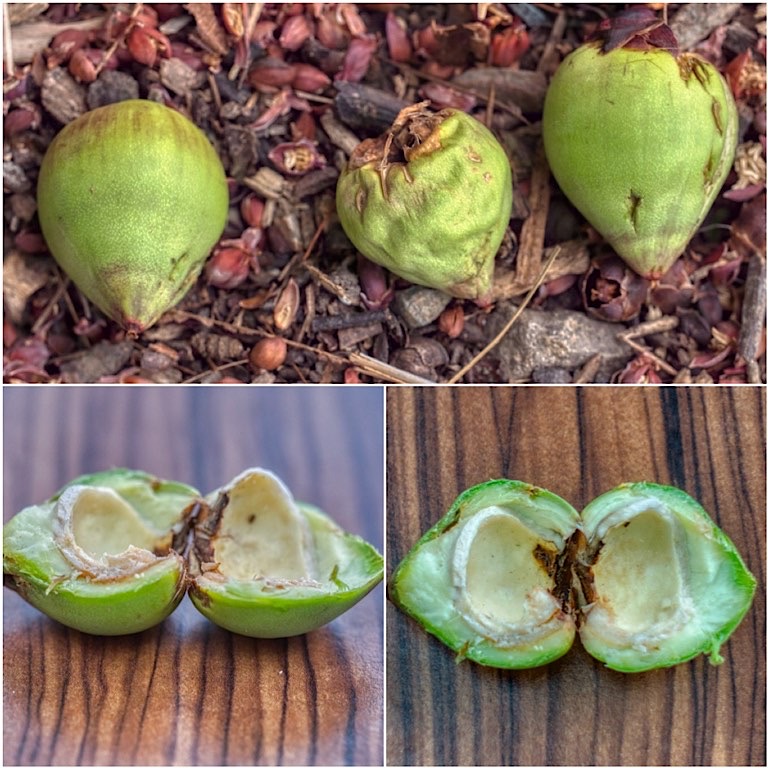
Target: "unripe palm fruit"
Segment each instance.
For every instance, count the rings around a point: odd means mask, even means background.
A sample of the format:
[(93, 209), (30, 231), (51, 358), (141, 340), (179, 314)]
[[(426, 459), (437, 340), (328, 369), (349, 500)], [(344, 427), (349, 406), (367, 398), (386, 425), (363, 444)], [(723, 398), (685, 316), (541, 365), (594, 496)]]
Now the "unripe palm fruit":
[(645, 18), (648, 9), (634, 9), (629, 12), (640, 17), (638, 26), (619, 43), (621, 24), (602, 40), (586, 43), (566, 57), (552, 79), (545, 101), (542, 126), (545, 152), (553, 174), (564, 194), (637, 273), (652, 279), (662, 276), (680, 255), (706, 216), (732, 165), (737, 144), (738, 111), (726, 81), (710, 63), (691, 53), (679, 53), (672, 31), (658, 21)]
[(195, 509), (199, 493), (189, 486), (162, 480), (137, 470), (115, 469), (76, 478), (47, 502), (23, 509), (3, 527), (3, 568), (5, 585), (17, 591), (25, 600), (55, 620), (88, 634), (119, 635), (142, 631), (161, 622), (177, 607), (186, 589), (186, 563), (178, 552), (183, 550), (189, 518)]
[(445, 516), (416, 543), (396, 569), (389, 584), (389, 599), (463, 658), (489, 666), (518, 669), (543, 665), (561, 656), (570, 649), (577, 631), (587, 652), (613, 670), (630, 673), (671, 666), (705, 653), (714, 665), (724, 661), (719, 651), (752, 605), (756, 582), (731, 541), (693, 498), (676, 488), (650, 483), (626, 483), (591, 501), (580, 515), (566, 501), (545, 490), (518, 481), (493, 480), (468, 489), (458, 497)]
[(479, 300), (487, 299), (491, 288), (495, 257), (509, 221), (512, 203), (512, 180), (508, 157), (491, 132), (476, 119), (454, 108), (432, 113), (422, 103), (403, 109), (387, 133), (376, 139), (366, 139), (353, 152), (337, 186), (336, 203), (340, 221), (349, 239), (364, 256), (411, 282), (432, 287), (456, 297)]
[(129, 100), (89, 111), (65, 127), (52, 141), (42, 163), (38, 184), (38, 211), (42, 231), (52, 255), (83, 293), (107, 315), (129, 331), (140, 333), (180, 300), (198, 277), (208, 253), (223, 232), (228, 210), (228, 187), (220, 159), (204, 134), (181, 114), (160, 104), (143, 100)]

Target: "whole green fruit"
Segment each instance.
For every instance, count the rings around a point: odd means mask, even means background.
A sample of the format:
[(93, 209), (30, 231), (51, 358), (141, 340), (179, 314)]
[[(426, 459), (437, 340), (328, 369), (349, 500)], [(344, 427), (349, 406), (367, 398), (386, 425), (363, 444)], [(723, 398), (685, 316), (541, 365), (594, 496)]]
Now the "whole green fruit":
[[(544, 105), (542, 129), (545, 151), (552, 172), (566, 196), (636, 272), (653, 280), (666, 272), (685, 248), (707, 214), (731, 167), (737, 144), (737, 109), (727, 83), (712, 65), (694, 54), (678, 54), (672, 32), (655, 24), (650, 35), (634, 37), (620, 47), (611, 47), (600, 41), (587, 43), (566, 57), (552, 79)], [(665, 47), (655, 47), (655, 37)]]
[(83, 293), (107, 315), (135, 334), (143, 331), (180, 300), (197, 278), (207, 255), (224, 230), (229, 202), (226, 177), (218, 156), (204, 134), (180, 113), (152, 101), (130, 100), (92, 110), (66, 126), (52, 141), (42, 163), (38, 184), (38, 211), (42, 231), (52, 255)]
[(446, 109), (434, 114), (418, 103), (401, 111), (391, 129), (381, 137), (364, 141), (354, 150), (337, 186), (336, 201), (339, 218), (348, 237), (363, 255), (409, 281), (434, 288), (460, 298), (483, 300), (489, 296), (493, 277), (494, 260), (509, 221), (512, 203), (512, 179), (508, 157), (491, 132), (474, 118), (458, 110)]

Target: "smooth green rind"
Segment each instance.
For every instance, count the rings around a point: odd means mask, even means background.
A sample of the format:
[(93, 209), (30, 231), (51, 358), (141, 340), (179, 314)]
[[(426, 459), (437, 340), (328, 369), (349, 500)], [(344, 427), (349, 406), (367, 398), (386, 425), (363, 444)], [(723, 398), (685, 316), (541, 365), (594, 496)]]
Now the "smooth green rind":
[(521, 643), (517, 646), (499, 645), (492, 638), (480, 636), (455, 609), (452, 597), (451, 564), (454, 550), (463, 526), (475, 515), (493, 507), (507, 510), (559, 553), (564, 547), (567, 540), (579, 525), (578, 513), (564, 500), (550, 492), (522, 482), (510, 480), (493, 480), (465, 490), (455, 501), (445, 516), (422, 536), (398, 566), (389, 581), (389, 598), (402, 610), (458, 654), (457, 661), (466, 658), (483, 665), (504, 668), (519, 669), (544, 665), (560, 657), (570, 649), (575, 635), (575, 625), (572, 619), (564, 616), (560, 629), (532, 643)]
[(161, 536), (180, 520), (182, 510), (198, 497), (197, 491), (187, 486), (159, 480), (145, 473), (118, 469), (85, 476), (69, 483), (48, 502), (23, 509), (3, 527), (3, 565), (5, 582), (31, 604), (55, 620), (86, 633), (100, 635), (120, 635), (138, 632), (158, 624), (174, 610), (184, 595), (185, 584), (183, 559), (173, 552), (140, 572), (107, 582), (93, 582), (86, 575), (77, 573), (54, 542), (53, 519), (56, 502), (65, 489), (77, 485), (111, 488), (132, 505), (142, 519)]
[(337, 186), (336, 201), (339, 218), (348, 237), (362, 254), (406, 280), (440, 290), (459, 298), (478, 299), (489, 295), (493, 277), (494, 260), (508, 224), (512, 206), (512, 181), (510, 165), (504, 150), (489, 130), (473, 117), (457, 110), (444, 110), (450, 114), (438, 128), (440, 148), (432, 153), (416, 154), (407, 165), (392, 165), (386, 175), (387, 197), (375, 162), (356, 169), (347, 168), (341, 175)]
[(303, 634), (325, 625), (351, 608), (379, 583), (383, 576), (383, 559), (374, 547), (360, 537), (346, 532), (318, 508), (299, 502), (298, 508), (308, 523), (312, 534), (318, 571), (322, 575), (321, 587), (295, 586), (277, 589), (260, 580), (249, 581), (230, 579), (216, 580), (204, 575), (192, 579), (189, 588), (190, 598), (201, 613), (218, 625), (230, 631), (251, 637), (280, 638)]
[(38, 211), (43, 235), (54, 258), (88, 298), (106, 314), (130, 330), (143, 330), (179, 301), (195, 281), (212, 246), (216, 243), (225, 225), (229, 201), (226, 178), (219, 158), (205, 135), (180, 113), (152, 101), (130, 100), (92, 110), (64, 127), (52, 142), (42, 162), (38, 183)]
[(635, 271), (652, 279), (663, 275), (685, 248), (707, 214), (731, 168), (737, 144), (738, 113), (727, 82), (711, 64), (690, 53), (676, 57), (661, 48), (643, 51), (620, 47), (602, 54), (601, 43), (588, 43), (567, 56), (554, 75), (546, 95), (542, 121), (544, 147), (551, 170), (565, 195)]
[(638, 672), (675, 665), (706, 653), (714, 665), (722, 662), (719, 650), (739, 624), (751, 605), (756, 583), (730, 539), (718, 528), (700, 504), (680, 489), (649, 483), (623, 484), (592, 501), (582, 512), (583, 529), (588, 540), (603, 539), (612, 525), (621, 519), (630, 519), (633, 513), (653, 508), (668, 511), (679, 524), (678, 533), (685, 541), (683, 562), (689, 569), (684, 578), (694, 611), (693, 616), (676, 634), (653, 643), (657, 647), (649, 647), (648, 643), (618, 643), (591, 631), (588, 608), (580, 630), (580, 638), (587, 651), (610, 668), (623, 672)]

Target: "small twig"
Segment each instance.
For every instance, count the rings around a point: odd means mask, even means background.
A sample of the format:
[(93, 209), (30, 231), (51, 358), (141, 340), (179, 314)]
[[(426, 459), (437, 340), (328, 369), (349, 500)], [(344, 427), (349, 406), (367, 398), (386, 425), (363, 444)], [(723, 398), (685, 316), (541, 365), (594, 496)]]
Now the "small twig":
[[(459, 92), (467, 94), (475, 97), (480, 101), (485, 103), (491, 98), (490, 94), (486, 95), (473, 88), (421, 71), (401, 62), (397, 62), (386, 57), (380, 57), (382, 61), (398, 68), (408, 74), (420, 79), (440, 84)], [(496, 108), (509, 113), (522, 122), (527, 125), (531, 124), (518, 106), (497, 99), (493, 93)]]
[[(115, 39), (102, 55), (98, 63), (95, 67), (95, 75), (98, 76), (109, 60), (115, 53), (120, 45), (125, 43), (126, 37), (131, 28), (131, 21), (136, 18), (142, 9), (143, 3), (135, 3), (129, 18), (122, 31)], [(105, 20), (105, 24), (109, 17), (108, 15)]]
[(11, 79), (14, 75), (15, 67), (13, 52), (11, 29), (10, 14), (8, 3), (3, 3), (3, 41), (5, 53), (5, 59), (7, 76)]
[(327, 222), (326, 218), (322, 218), (305, 251), (301, 254), (296, 254), (292, 257), (281, 271), (278, 277), (278, 282), (282, 282), (285, 278), (292, 270), (297, 263), (302, 263), (306, 261), (314, 249), (321, 235), (325, 229)]
[(603, 357), (601, 353), (596, 353), (588, 359), (579, 372), (574, 377), (573, 384), (583, 384), (593, 382), (597, 374), (602, 363)]
[(656, 333), (666, 332), (675, 328), (679, 325), (679, 317), (669, 315), (652, 320), (646, 321), (619, 333), (618, 338), (623, 341), (630, 339), (642, 337)]
[[(56, 273), (59, 280), (59, 285), (51, 299), (33, 324), (31, 332), (34, 337), (44, 327), (60, 299), (65, 296), (70, 282), (69, 278), (62, 275), (62, 274), (57, 268)], [(73, 315), (73, 319), (77, 321), (77, 315), (72, 307)]]
[(389, 310), (373, 310), (375, 311), (357, 312), (341, 315), (332, 315), (317, 317), (312, 324), (312, 331), (330, 331), (358, 327), (362, 327), (376, 323), (385, 322), (390, 315)]
[(649, 357), (658, 367), (674, 377), (678, 375), (679, 371), (654, 353), (649, 347), (634, 340), (651, 334), (664, 332), (672, 330), (679, 325), (679, 318), (672, 316), (664, 316), (657, 319), (644, 322), (632, 328), (617, 334), (617, 338), (625, 343), (633, 349)]
[(525, 297), (511, 318), (493, 340), (465, 366), (448, 381), (449, 384), (457, 383), (461, 378), (493, 349), (498, 345), (517, 320), (523, 311), (530, 302), (543, 281), (549, 268), (559, 253), (559, 248), (554, 248), (546, 262), (541, 270), (538, 278)]
[[(345, 357), (287, 338), (282, 337), (288, 346), (319, 356), (341, 367), (353, 365), (359, 368), (363, 373), (392, 383), (433, 385), (433, 382), (402, 370), (364, 354), (351, 352)], [(263, 329), (238, 326), (228, 322), (211, 318), (206, 318), (184, 310), (175, 309), (169, 311), (166, 316), (180, 322), (193, 321), (207, 328), (218, 328), (232, 334), (247, 337), (271, 338), (276, 335)]]
[(741, 331), (739, 339), (739, 352), (745, 360), (747, 367), (747, 379), (749, 383), (756, 384), (762, 383), (757, 362), (759, 345), (763, 332), (766, 313), (766, 261), (761, 254), (755, 253), (751, 256), (746, 280), (741, 319)]
[(562, 39), (567, 25), (567, 16), (563, 11), (559, 12), (554, 21), (550, 33), (536, 67), (536, 71), (546, 73), (551, 67), (551, 59), (555, 56), (556, 48)]
[(403, 384), (409, 384), (434, 385), (434, 382), (411, 373), (407, 372), (362, 353), (351, 352), (349, 355), (349, 362), (353, 364), (365, 373), (392, 383)]

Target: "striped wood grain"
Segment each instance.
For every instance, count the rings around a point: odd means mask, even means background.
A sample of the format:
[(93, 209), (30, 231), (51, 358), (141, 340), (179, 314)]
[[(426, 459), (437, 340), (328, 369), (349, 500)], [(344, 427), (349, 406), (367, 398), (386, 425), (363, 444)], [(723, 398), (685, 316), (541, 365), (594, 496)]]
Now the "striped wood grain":
[(736, 544), (759, 583), (754, 605), (723, 650), (725, 663), (715, 668), (703, 657), (677, 667), (635, 675), (612, 672), (586, 654), (577, 641), (567, 656), (548, 666), (526, 671), (501, 671), (455, 660), (452, 652), (389, 604), (387, 608), (387, 763), (394, 765), (765, 765), (765, 405), (763, 388), (584, 388), (463, 388), (390, 389), (387, 400), (388, 574), (420, 535), (443, 515), (461, 490), (494, 477), (518, 478), (552, 490), (580, 508), (597, 495), (625, 481), (649, 480), (678, 486), (697, 498)]
[[(350, 611), (325, 628), (287, 640), (255, 640), (222, 631), (200, 615), (187, 599), (161, 626), (130, 637), (105, 638), (83, 635), (47, 619), (7, 589), (4, 593), (4, 764), (172, 764), (287, 764), (310, 765), (381, 764), (383, 755), (383, 590), (381, 585)], [(343, 526), (383, 548), (383, 391), (371, 388), (63, 388), (4, 388), (5, 518), (26, 505), (44, 499), (80, 473), (126, 465), (191, 484), (204, 492), (211, 491), (251, 465), (269, 468), (284, 479), (297, 497), (323, 508)]]

